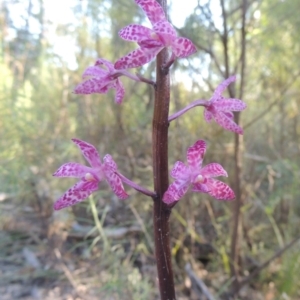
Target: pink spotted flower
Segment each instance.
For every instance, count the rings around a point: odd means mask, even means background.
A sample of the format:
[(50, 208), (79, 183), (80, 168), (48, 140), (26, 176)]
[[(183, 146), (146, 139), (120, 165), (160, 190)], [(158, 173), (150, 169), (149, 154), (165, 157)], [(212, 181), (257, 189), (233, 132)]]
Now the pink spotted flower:
[(131, 24), (120, 30), (119, 35), (124, 40), (137, 42), (140, 47), (121, 58), (115, 63), (115, 69), (124, 69), (138, 67), (143, 65), (151, 61), (163, 48), (168, 47), (172, 53), (170, 60), (174, 60), (177, 57), (184, 58), (196, 52), (196, 48), (190, 40), (182, 37), (178, 37), (174, 28), (167, 20), (163, 9), (156, 0), (134, 0), (143, 10), (152, 24), (153, 29), (148, 28), (141, 25)]
[(234, 82), (237, 78), (235, 76), (231, 76), (219, 85), (216, 89), (211, 99), (205, 103), (204, 117), (207, 122), (209, 122), (213, 119), (222, 127), (227, 130), (240, 134), (243, 134), (243, 129), (238, 125), (234, 121), (234, 116), (232, 111), (241, 111), (246, 108), (246, 104), (242, 100), (230, 98), (224, 98), (222, 95), (223, 91), (228, 87), (230, 83)]
[(242, 100), (230, 98), (224, 98), (221, 93), (228, 87), (230, 83), (235, 81), (236, 77), (235, 76), (231, 76), (220, 84), (215, 90), (213, 95), (210, 100), (206, 100), (200, 99), (194, 101), (179, 111), (168, 117), (169, 122), (173, 121), (188, 111), (197, 106), (202, 106), (205, 108), (204, 113), (204, 117), (207, 122), (210, 122), (213, 118), (221, 126), (225, 129), (232, 131), (239, 134), (243, 134), (243, 129), (234, 122), (234, 116), (232, 111), (240, 111), (244, 110), (247, 106)]
[(124, 189), (122, 182), (118, 174), (116, 164), (110, 155), (105, 156), (102, 164), (101, 162), (99, 154), (93, 145), (78, 139), (71, 140), (76, 144), (81, 151), (83, 155), (89, 163), (91, 167), (84, 166), (78, 163), (72, 162), (67, 163), (62, 166), (52, 175), (58, 177), (71, 177), (80, 178), (80, 180), (72, 187), (68, 190), (55, 202), (54, 207), (55, 210), (59, 210), (66, 207), (71, 206), (85, 199), (98, 189), (98, 185), (101, 181), (106, 180), (117, 197), (121, 199), (126, 199), (128, 196)]
[(225, 183), (215, 179), (213, 177), (223, 176), (227, 177), (227, 173), (220, 164), (215, 163), (211, 163), (203, 167), (202, 166), (203, 157), (206, 151), (206, 143), (202, 140), (198, 140), (195, 144), (188, 148), (187, 153), (187, 167), (183, 162), (179, 161), (176, 162), (171, 172), (171, 176), (176, 180), (169, 186), (163, 197), (163, 201), (167, 204), (172, 204), (181, 199), (188, 190), (191, 185), (192, 187), (192, 191), (206, 193), (219, 200), (231, 200), (235, 198), (235, 195), (232, 189)]
[(115, 97), (115, 101), (117, 104), (121, 104), (124, 98), (125, 90), (123, 85), (119, 78), (119, 77), (123, 75), (128, 77), (136, 81), (142, 81), (136, 76), (131, 74), (125, 70), (116, 70), (111, 62), (101, 58), (96, 61), (95, 66), (91, 66), (86, 69), (83, 74), (82, 77), (84, 81), (75, 87), (74, 93), (79, 94), (107, 93), (109, 89), (115, 89), (116, 93)]

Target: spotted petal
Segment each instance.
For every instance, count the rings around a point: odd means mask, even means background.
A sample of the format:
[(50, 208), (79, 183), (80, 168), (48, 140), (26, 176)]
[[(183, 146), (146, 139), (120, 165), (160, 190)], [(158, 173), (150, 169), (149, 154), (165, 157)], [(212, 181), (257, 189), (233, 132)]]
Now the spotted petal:
[(213, 114), (205, 108), (204, 113), (204, 117), (206, 122), (210, 122), (213, 118)]
[(177, 179), (169, 186), (163, 197), (163, 202), (167, 204), (171, 204), (181, 199), (187, 191), (190, 185), (190, 183), (189, 181)]
[(229, 98), (227, 99), (224, 98), (220, 100), (213, 103), (215, 104), (213, 104), (216, 108), (216, 109), (224, 111), (240, 111), (244, 110), (247, 106), (242, 100)]
[(204, 140), (198, 140), (194, 145), (188, 148), (187, 153), (187, 161), (189, 166), (196, 170), (196, 169), (200, 169), (202, 164), (203, 158), (206, 151), (206, 144)]
[(220, 112), (216, 112), (214, 115), (215, 120), (219, 125), (225, 129), (239, 134), (243, 134), (243, 129), (235, 123), (233, 119), (229, 117), (224, 113)]
[(107, 75), (107, 71), (103, 69), (96, 66), (91, 66), (87, 68), (86, 68), (82, 76), (83, 80), (84, 79), (87, 77), (105, 77)]
[(122, 182), (120, 178), (116, 173), (112, 172), (107, 172), (106, 175), (106, 179), (109, 184), (111, 188), (118, 198), (123, 200), (129, 197), (125, 190), (123, 186)]
[(153, 25), (158, 22), (164, 20), (166, 20), (165, 14), (162, 7), (159, 4), (156, 0), (135, 0), (135, 1), (143, 10), (152, 24)]
[(118, 77), (115, 82), (114, 86), (116, 90), (115, 101), (117, 104), (121, 104), (123, 100), (125, 93), (125, 89), (123, 85), (119, 79)]
[(92, 181), (87, 181), (83, 178), (82, 180), (78, 182), (72, 187), (63, 195), (55, 202), (54, 207), (55, 210), (59, 210), (63, 208), (71, 206), (78, 203), (85, 199), (98, 189), (98, 182), (94, 180)]
[(154, 31), (152, 29), (145, 27), (141, 25), (133, 24), (131, 24), (126, 26), (119, 31), (119, 36), (123, 39), (129, 41), (141, 42), (145, 40), (153, 39), (153, 35), (156, 35)]
[(180, 178), (184, 178), (189, 173), (189, 169), (183, 162), (179, 161), (177, 161), (174, 165), (173, 169), (171, 170), (170, 175), (175, 179)]
[(230, 76), (229, 78), (224, 81), (218, 86), (214, 92), (213, 98), (218, 98), (229, 85), (236, 80), (236, 76)]
[(211, 177), (225, 176), (227, 177), (228, 175), (224, 168), (219, 164), (217, 163), (210, 163), (202, 168), (200, 174), (203, 176), (208, 178)]
[(229, 111), (221, 111), (220, 109), (221, 114), (222, 113), (229, 118), (233, 120), (234, 119), (234, 115), (233, 112)]
[(92, 145), (86, 142), (82, 141), (78, 139), (72, 139), (73, 142), (78, 146), (82, 153), (85, 158), (93, 168), (101, 167), (101, 163), (99, 154), (95, 147)]
[(153, 28), (156, 33), (162, 40), (165, 46), (168, 46), (172, 45), (173, 41), (177, 38), (177, 34), (173, 26), (166, 20), (156, 23), (153, 27)]
[(86, 173), (92, 172), (92, 168), (87, 167), (82, 165), (78, 163), (73, 162), (69, 162), (61, 166), (53, 175), (53, 176), (58, 177), (71, 177), (80, 178), (84, 177)]
[(218, 200), (233, 200), (235, 197), (235, 195), (232, 189), (226, 184), (225, 183), (218, 180), (212, 179), (211, 178), (207, 180), (207, 185), (209, 188), (209, 193), (210, 195)]
[(119, 69), (120, 70), (122, 69), (133, 68), (141, 66), (149, 62), (160, 52), (163, 47), (159, 47), (157, 48), (139, 48), (131, 52), (125, 56), (119, 59), (115, 64), (115, 69)]
[(111, 82), (111, 80), (109, 80), (106, 78), (99, 78), (93, 77), (95, 78), (91, 78), (77, 85), (74, 91), (77, 94), (84, 94), (101, 93), (106, 93), (108, 89), (108, 84), (112, 83)]
[(98, 58), (95, 64), (95, 66), (100, 66), (104, 65), (107, 68), (109, 72), (113, 72), (115, 71), (114, 68), (113, 64), (109, 61), (105, 59), (101, 58)]
[(113, 172), (116, 172), (117, 170), (117, 165), (115, 161), (113, 159), (111, 155), (108, 154), (104, 156), (103, 161), (105, 163), (103, 163), (105, 167), (105, 169), (109, 169)]
[(105, 174), (107, 182), (108, 182), (113, 191), (117, 196), (118, 198), (122, 199), (126, 199), (129, 195), (126, 193), (121, 180), (119, 176), (118, 176), (116, 172), (117, 168), (116, 164), (110, 155), (106, 155), (103, 160), (104, 161), (103, 166), (103, 170)]
[(172, 44), (172, 50), (176, 57), (178, 57), (182, 58), (187, 57), (196, 52), (197, 50), (195, 46), (189, 39), (181, 37), (177, 38), (176, 38)]

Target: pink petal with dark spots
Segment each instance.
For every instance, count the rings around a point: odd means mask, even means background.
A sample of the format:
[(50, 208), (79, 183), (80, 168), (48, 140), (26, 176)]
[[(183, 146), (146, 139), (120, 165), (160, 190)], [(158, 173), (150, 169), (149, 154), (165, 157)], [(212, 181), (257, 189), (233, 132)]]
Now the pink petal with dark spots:
[(222, 113), (229, 118), (233, 120), (234, 116), (233, 112), (229, 111), (220, 111), (220, 113)]
[(189, 166), (194, 170), (200, 170), (205, 152), (206, 152), (206, 142), (203, 140), (198, 140), (194, 145), (188, 148), (187, 153), (187, 161)]
[(172, 204), (172, 203), (181, 199), (187, 191), (190, 185), (190, 183), (189, 181), (181, 180), (175, 180), (168, 188), (163, 197), (163, 202), (167, 204)]
[(133, 24), (131, 24), (123, 28), (119, 31), (119, 36), (123, 39), (129, 41), (141, 42), (146, 40), (153, 39), (154, 36), (156, 36), (156, 34), (152, 29), (145, 27), (141, 25)]
[(149, 49), (145, 48), (139, 48), (131, 52), (125, 56), (119, 59), (115, 64), (115, 69), (124, 69), (138, 67), (143, 65), (149, 62), (160, 52), (162, 48), (158, 48), (153, 48)]
[(228, 111), (240, 111), (244, 110), (247, 106), (242, 100), (229, 98), (228, 99), (224, 98), (220, 100), (213, 103), (213, 104), (217, 110)]
[(81, 180), (72, 187), (63, 195), (55, 202), (54, 207), (55, 210), (59, 210), (63, 208), (71, 206), (78, 203), (85, 199), (98, 189), (98, 182), (96, 181), (89, 181)]
[(210, 163), (202, 168), (200, 174), (203, 176), (208, 178), (211, 177), (225, 176), (227, 177), (228, 175), (224, 168), (219, 164), (217, 163)]
[(164, 45), (161, 40), (157, 37), (157, 39), (152, 39), (154, 38), (150, 39), (144, 40), (140, 42), (138, 42), (138, 45), (142, 48), (152, 49), (153, 48), (161, 48), (161, 50), (164, 46)]
[(178, 38), (173, 41), (172, 46), (172, 50), (176, 57), (178, 57), (182, 58), (187, 57), (196, 52), (197, 50), (195, 46), (189, 39), (181, 37)]
[(103, 165), (105, 169), (105, 170), (109, 170), (113, 172), (117, 171), (117, 165), (115, 161), (113, 159), (111, 155), (107, 154), (106, 156), (105, 154), (103, 161)]
[(216, 97), (216, 98), (220, 96), (221, 96), (221, 95), (225, 89), (229, 86), (229, 84), (235, 81), (236, 80), (236, 76), (230, 76), (229, 78), (224, 81), (218, 86), (214, 92), (214, 94), (213, 98)]
[(233, 119), (227, 116), (223, 113), (222, 112), (218, 112), (214, 114), (214, 118), (217, 123), (222, 127), (227, 130), (240, 134), (243, 134), (243, 129), (235, 123)]
[(126, 199), (129, 195), (126, 193), (122, 183), (122, 181), (116, 172), (117, 170), (117, 165), (111, 156), (112, 155), (106, 154), (103, 160), (103, 171), (105, 175), (107, 181), (112, 189), (119, 199)]
[(210, 195), (218, 200), (233, 200), (235, 197), (235, 195), (232, 189), (226, 184), (225, 183), (218, 180), (212, 179), (208, 179), (207, 182), (207, 186), (208, 186), (210, 191), (209, 192)]
[(115, 83), (116, 94), (115, 97), (115, 101), (117, 104), (121, 104), (123, 100), (125, 93), (125, 89), (123, 85), (119, 79), (118, 77)]
[(96, 66), (91, 66), (87, 68), (86, 68), (82, 76), (83, 80), (84, 79), (87, 77), (104, 77), (106, 76), (108, 72), (105, 70)]
[(189, 176), (189, 169), (183, 162), (179, 161), (177, 161), (174, 165), (173, 169), (171, 170), (170, 174), (174, 179), (186, 177), (188, 174)]
[(123, 186), (122, 181), (118, 175), (116, 173), (109, 169), (108, 168), (105, 172), (106, 178), (107, 181), (113, 191), (118, 198), (123, 200), (129, 197), (125, 190)]
[(111, 81), (106, 78), (91, 78), (77, 85), (74, 91), (77, 94), (83, 94), (102, 93), (106, 93), (108, 89), (107, 85), (111, 82)]
[(73, 142), (78, 146), (82, 153), (85, 158), (93, 168), (97, 168), (101, 167), (102, 163), (101, 165), (100, 157), (98, 152), (94, 146), (86, 142), (82, 141), (78, 139), (72, 139)]
[(143, 10), (152, 24), (153, 25), (158, 22), (164, 20), (166, 20), (165, 14), (162, 8), (156, 0), (135, 0), (135, 1)]
[(204, 117), (206, 121), (206, 122), (210, 122), (213, 118), (213, 114), (209, 111), (208, 112), (207, 108), (205, 108), (204, 113)]
[(160, 21), (153, 26), (153, 28), (156, 33), (161, 39), (162, 43), (163, 41), (164, 46), (171, 46), (174, 40), (175, 39), (177, 38), (177, 34), (173, 26), (167, 21)]
[(109, 72), (113, 72), (115, 71), (114, 68), (113, 63), (112, 63), (109, 61), (105, 59), (101, 58), (97, 59), (97, 60), (95, 64), (95, 66), (100, 66), (104, 65), (107, 69)]
[(53, 176), (58, 177), (72, 177), (79, 178), (84, 177), (85, 174), (91, 172), (92, 172), (92, 168), (87, 167), (82, 165), (78, 163), (73, 162), (69, 162), (61, 166), (53, 175)]

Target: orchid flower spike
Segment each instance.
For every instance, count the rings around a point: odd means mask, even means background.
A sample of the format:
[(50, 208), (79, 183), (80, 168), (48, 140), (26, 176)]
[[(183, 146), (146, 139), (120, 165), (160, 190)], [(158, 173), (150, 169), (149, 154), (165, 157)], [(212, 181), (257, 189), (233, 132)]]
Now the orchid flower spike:
[(163, 197), (163, 202), (167, 204), (173, 204), (181, 199), (187, 191), (190, 186), (192, 186), (192, 191), (206, 193), (219, 200), (231, 200), (235, 198), (235, 195), (232, 189), (226, 184), (218, 180), (214, 179), (214, 177), (223, 176), (227, 177), (227, 173), (220, 164), (214, 163), (209, 164), (202, 168), (202, 163), (204, 155), (206, 151), (206, 144), (204, 140), (198, 140), (195, 144), (188, 148), (187, 153), (187, 159), (188, 167), (183, 162), (179, 161), (176, 162), (171, 172), (171, 175), (175, 180), (168, 188)]
[(190, 40), (182, 37), (178, 37), (174, 28), (167, 20), (163, 9), (156, 0), (134, 0), (143, 10), (152, 24), (153, 29), (148, 28), (141, 25), (131, 24), (120, 30), (119, 35), (124, 40), (137, 42), (140, 47), (121, 58), (115, 63), (115, 68), (120, 70), (123, 69), (138, 67), (143, 65), (151, 61), (163, 48), (168, 47), (172, 53), (170, 60), (171, 61), (177, 57), (184, 58), (196, 52), (196, 48)]
[(98, 189), (98, 184), (105, 179), (108, 183), (113, 191), (119, 199), (126, 199), (128, 196), (124, 189), (122, 182), (118, 174), (116, 164), (110, 155), (105, 156), (102, 164), (101, 162), (99, 154), (94, 146), (78, 139), (71, 139), (78, 147), (91, 166), (89, 167), (74, 162), (70, 162), (63, 165), (53, 174), (53, 176), (60, 177), (71, 177), (80, 178), (80, 180), (72, 187), (68, 190), (55, 202), (54, 207), (55, 210), (59, 210), (63, 208), (71, 206), (85, 199)]
[(238, 125), (234, 121), (234, 116), (232, 111), (240, 111), (244, 110), (247, 106), (242, 100), (230, 98), (224, 98), (222, 95), (223, 91), (228, 87), (230, 83), (234, 82), (237, 78), (235, 76), (231, 76), (219, 85), (216, 89), (211, 99), (205, 103), (204, 117), (207, 122), (209, 122), (213, 119), (222, 127), (227, 130), (232, 131), (239, 134), (243, 134), (243, 129)]
[(119, 78), (119, 77), (123, 75), (128, 77), (136, 81), (141, 81), (138, 77), (132, 74), (125, 70), (116, 70), (111, 62), (101, 58), (96, 61), (95, 66), (91, 66), (86, 69), (83, 74), (82, 77), (84, 81), (78, 85), (76, 87), (74, 91), (76, 94), (80, 94), (107, 93), (111, 88), (116, 90), (115, 101), (117, 104), (121, 104), (123, 100), (125, 92), (124, 87)]

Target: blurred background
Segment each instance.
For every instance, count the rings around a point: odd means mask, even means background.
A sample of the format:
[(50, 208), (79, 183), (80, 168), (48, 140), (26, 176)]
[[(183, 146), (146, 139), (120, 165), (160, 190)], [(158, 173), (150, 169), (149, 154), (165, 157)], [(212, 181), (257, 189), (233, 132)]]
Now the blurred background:
[[(158, 299), (152, 232), (152, 201), (126, 186), (131, 197), (126, 202), (115, 199), (105, 182), (98, 192), (78, 206), (55, 212), (51, 209), (54, 201), (77, 180), (51, 177), (58, 167), (68, 161), (86, 163), (71, 139), (75, 137), (96, 145), (102, 157), (109, 152), (118, 164), (121, 174), (152, 190), (151, 127), (154, 95), (151, 86), (122, 78), (126, 91), (124, 103), (118, 106), (114, 102), (114, 91), (105, 95), (76, 95), (72, 92), (85, 68), (101, 57), (113, 61), (137, 47), (134, 43), (125, 42), (118, 37), (118, 30), (130, 23), (149, 24), (142, 11), (132, 0), (2, 0), (0, 15), (0, 217), (0, 299)], [(203, 163), (218, 162), (228, 171), (229, 179), (222, 179), (234, 188), (238, 199), (230, 203), (219, 202), (206, 195), (188, 193), (174, 208), (170, 223), (177, 299), (204, 299), (191, 273), (184, 269), (189, 262), (194, 275), (204, 282), (216, 299), (300, 299), (300, 247), (299, 243), (300, 205), (299, 196), (300, 128), (299, 101), (300, 91), (300, 24), (298, 0), (169, 0), (171, 21), (181, 35), (190, 38), (199, 51), (189, 58), (176, 61), (171, 70), (171, 114), (197, 99), (209, 99), (217, 85), (232, 74), (237, 74), (237, 80), (223, 95), (243, 99), (249, 107), (235, 117), (244, 129), (244, 137), (222, 130), (216, 123), (206, 124), (203, 118), (203, 108), (197, 107), (171, 123), (169, 134), (169, 168), (178, 160), (184, 160), (187, 147), (199, 139), (205, 139), (209, 147)], [(143, 77), (155, 79), (155, 62), (137, 70)]]

